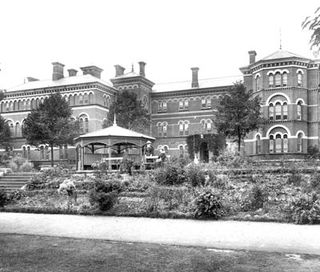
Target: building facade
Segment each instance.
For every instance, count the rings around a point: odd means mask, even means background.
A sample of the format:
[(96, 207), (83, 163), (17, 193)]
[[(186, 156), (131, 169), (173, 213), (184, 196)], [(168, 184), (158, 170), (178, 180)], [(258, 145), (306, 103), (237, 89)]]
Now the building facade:
[[(115, 65), (115, 76), (108, 82), (101, 80), (102, 69), (96, 66), (88, 66), (80, 68), (83, 74), (78, 75), (76, 69), (68, 69), (68, 76), (64, 76), (64, 65), (57, 62), (53, 63), (52, 79), (43, 81), (30, 77), (25, 84), (10, 89), (5, 92), (5, 99), (0, 102), (0, 114), (8, 121), (13, 139), (13, 152), (20, 153), (25, 157), (34, 162), (49, 162), (49, 151), (47, 146), (34, 147), (27, 145), (22, 135), (23, 121), (27, 114), (53, 92), (60, 92), (72, 108), (74, 118), (79, 120), (82, 133), (92, 132), (102, 128), (102, 124), (107, 117), (110, 106), (116, 93), (123, 90), (128, 90), (136, 93), (138, 98), (151, 115), (152, 124), (148, 135), (155, 137), (154, 148), (159, 151), (162, 147), (172, 156), (188, 156), (186, 138), (191, 135), (201, 135), (216, 132), (214, 125), (214, 114), (216, 106), (232, 85), (237, 81), (242, 80), (247, 88), (254, 90), (254, 94), (261, 97), (262, 113), (266, 121), (260, 130), (250, 133), (244, 142), (244, 151), (246, 155), (261, 158), (271, 159), (283, 156), (302, 157), (306, 155), (309, 146), (318, 146), (320, 113), (319, 109), (319, 69), (320, 61), (305, 58), (284, 50), (280, 50), (256, 62), (256, 51), (249, 51), (249, 65), (241, 68), (242, 76), (199, 80), (198, 76), (199, 68), (191, 68), (191, 81), (163, 84), (156, 84), (147, 78), (145, 70), (146, 63), (139, 61), (139, 72), (135, 72), (133, 68), (126, 73), (125, 68), (119, 65)], [(74, 162), (75, 158), (74, 146), (62, 146), (55, 149), (55, 160)], [(201, 160), (208, 161), (212, 155), (204, 145), (197, 157)]]

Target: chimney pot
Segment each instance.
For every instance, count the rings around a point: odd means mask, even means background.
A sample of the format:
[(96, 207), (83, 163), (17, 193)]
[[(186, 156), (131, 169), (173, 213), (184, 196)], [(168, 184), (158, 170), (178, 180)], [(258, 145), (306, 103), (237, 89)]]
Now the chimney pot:
[(116, 72), (115, 77), (122, 76), (124, 74), (125, 68), (117, 64), (118, 65), (114, 65)]
[(249, 54), (249, 64), (255, 63), (255, 58), (257, 54), (255, 50), (250, 51), (248, 52)]
[(77, 76), (77, 72), (79, 72), (75, 69), (68, 69), (69, 77), (76, 76)]
[(52, 80), (58, 80), (64, 77), (64, 64), (62, 64), (58, 62), (53, 62), (52, 65), (53, 65), (53, 69)]
[(139, 74), (141, 76), (145, 77), (145, 67), (146, 63), (142, 61), (140, 61), (139, 63), (138, 61), (140, 69)]
[(191, 87), (194, 88), (198, 88), (199, 86), (198, 78), (198, 74), (199, 68), (197, 67), (193, 67), (191, 68), (192, 72), (192, 82)]
[(101, 72), (104, 70), (96, 66), (92, 65), (90, 66), (83, 67), (79, 68), (83, 71), (83, 75), (85, 75), (89, 74), (95, 77), (100, 79), (101, 77)]

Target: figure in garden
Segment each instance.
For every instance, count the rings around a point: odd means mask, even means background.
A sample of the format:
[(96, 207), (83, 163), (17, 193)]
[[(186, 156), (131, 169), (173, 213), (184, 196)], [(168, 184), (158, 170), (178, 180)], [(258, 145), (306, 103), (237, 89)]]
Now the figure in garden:
[(69, 207), (73, 199), (74, 201), (74, 203), (77, 204), (77, 192), (76, 187), (73, 181), (69, 179), (65, 179), (64, 182), (59, 185), (58, 192), (59, 194), (63, 192), (64, 191), (66, 191), (68, 196), (68, 207)]

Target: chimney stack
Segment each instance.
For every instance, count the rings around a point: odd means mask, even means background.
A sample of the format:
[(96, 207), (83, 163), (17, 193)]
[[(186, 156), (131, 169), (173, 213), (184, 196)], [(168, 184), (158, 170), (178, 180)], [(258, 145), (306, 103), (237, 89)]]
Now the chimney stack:
[(138, 62), (139, 64), (140, 70), (139, 75), (145, 77), (145, 67), (146, 63), (142, 61)]
[(255, 58), (257, 54), (256, 51), (253, 50), (248, 52), (249, 54), (249, 64), (251, 64), (255, 63)]
[(192, 82), (191, 87), (194, 88), (198, 88), (199, 86), (198, 78), (198, 74), (199, 68), (197, 67), (193, 67), (191, 68), (192, 72)]
[(122, 76), (124, 74), (125, 68), (119, 65), (114, 65), (116, 72), (115, 77)]
[(28, 77), (26, 78), (28, 82), (39, 81), (39, 79), (32, 77)]
[(71, 69), (73, 68), (69, 69), (68, 68), (69, 77), (76, 76), (77, 76), (77, 72), (79, 72), (75, 69)]
[(52, 65), (53, 65), (53, 69), (52, 80), (58, 80), (62, 78), (64, 78), (64, 65), (58, 62), (53, 62)]
[(83, 75), (85, 75), (89, 74), (95, 77), (100, 79), (101, 77), (101, 72), (104, 70), (96, 66), (92, 65), (92, 66), (81, 67), (80, 69), (83, 71)]

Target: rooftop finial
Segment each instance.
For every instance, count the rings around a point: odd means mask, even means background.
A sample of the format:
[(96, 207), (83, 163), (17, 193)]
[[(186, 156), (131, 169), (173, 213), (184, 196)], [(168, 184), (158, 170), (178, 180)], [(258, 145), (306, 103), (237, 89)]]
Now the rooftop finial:
[(116, 120), (116, 114), (114, 114), (114, 121), (113, 125), (116, 126), (117, 125)]
[(132, 63), (132, 68), (131, 72), (134, 72), (134, 65)]

